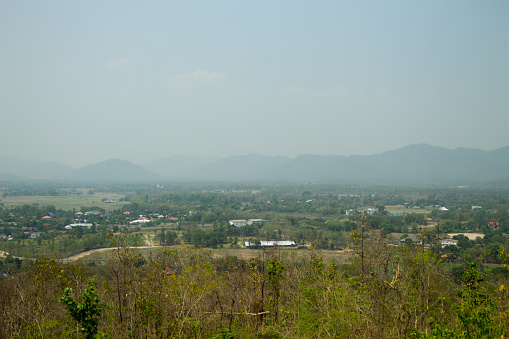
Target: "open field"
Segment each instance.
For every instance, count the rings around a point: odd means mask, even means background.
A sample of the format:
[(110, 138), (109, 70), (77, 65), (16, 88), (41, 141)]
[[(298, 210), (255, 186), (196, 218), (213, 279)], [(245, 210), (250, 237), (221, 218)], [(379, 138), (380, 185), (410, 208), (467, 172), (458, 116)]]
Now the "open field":
[(485, 234), (481, 233), (448, 233), (449, 236), (452, 237), (459, 235), (463, 235), (469, 239), (470, 240), (475, 241), (478, 237), (482, 239), (485, 237)]
[(432, 208), (426, 207), (428, 208), (411, 208), (413, 207), (407, 208), (402, 205), (397, 205), (395, 206), (385, 206), (385, 210), (390, 213), (396, 213), (400, 215), (402, 215), (410, 213), (430, 213), (432, 212)]
[[(263, 255), (263, 250), (245, 249), (226, 249), (213, 249), (213, 256), (216, 257), (236, 256), (240, 259), (249, 260)], [(306, 257), (309, 258), (313, 251), (306, 249), (286, 248), (276, 249), (266, 248), (265, 252), (274, 252), (277, 256), (286, 257)], [(352, 257), (353, 254), (344, 252), (327, 250), (320, 250), (315, 252), (317, 254), (323, 256), (324, 262), (330, 262), (334, 261), (339, 264), (343, 264), (347, 259)]]
[[(68, 261), (74, 261), (81, 263), (94, 262), (98, 264), (105, 264), (111, 257), (111, 251), (115, 248), (101, 248), (82, 253), (65, 260)], [(211, 249), (213, 258), (218, 258), (230, 256), (237, 257), (238, 259), (247, 260), (263, 256), (263, 250), (259, 250), (240, 248), (235, 249), (227, 248), (220, 249)], [(325, 262), (330, 262), (334, 261), (339, 264), (345, 263), (347, 259), (351, 258), (353, 254), (336, 251), (323, 250), (321, 251), (317, 251), (318, 254), (323, 256)], [(268, 248), (265, 249), (266, 253), (275, 251), (277, 256), (286, 257), (309, 257), (312, 251), (304, 249), (286, 248), (278, 250)], [(152, 254), (166, 246), (157, 246), (140, 246), (133, 249), (147, 258)], [(186, 245), (168, 246), (177, 249), (193, 248), (192, 246)]]
[[(104, 263), (108, 261), (111, 257), (111, 252), (117, 247), (113, 247), (109, 248), (104, 248), (96, 249), (88, 251), (75, 255), (63, 260), (69, 262), (87, 262), (91, 261), (100, 263)], [(140, 246), (132, 249), (141, 252), (146, 258), (151, 252), (155, 252), (158, 248), (162, 248), (164, 246)]]
[(54, 205), (57, 209), (70, 210), (78, 210), (82, 207), (88, 207), (97, 206), (109, 210), (114, 210), (119, 208), (129, 202), (108, 203), (104, 203), (101, 201), (103, 198), (115, 200), (118, 200), (125, 197), (123, 195), (112, 193), (96, 193), (92, 195), (87, 194), (77, 195), (47, 196), (26, 196), (0, 197), (0, 203), (3, 203), (5, 207), (17, 207), (26, 204), (30, 205), (35, 204), (41, 206)]

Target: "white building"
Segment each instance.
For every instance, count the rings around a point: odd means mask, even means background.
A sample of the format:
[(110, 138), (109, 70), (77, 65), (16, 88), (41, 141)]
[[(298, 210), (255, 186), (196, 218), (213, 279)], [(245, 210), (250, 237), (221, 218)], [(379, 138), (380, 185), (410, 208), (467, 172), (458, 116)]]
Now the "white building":
[(445, 248), (447, 246), (458, 246), (458, 240), (452, 239), (442, 239), (440, 242), (442, 248)]
[(140, 219), (132, 221), (131, 220), (130, 225), (138, 225), (145, 224), (151, 221), (150, 219)]
[[(294, 241), (260, 241), (260, 246), (263, 247), (272, 247), (279, 246), (283, 247), (294, 246), (296, 245)], [(245, 241), (244, 244), (245, 247), (256, 247), (258, 243), (254, 242)]]
[(229, 224), (236, 227), (242, 227), (247, 225), (248, 223), (248, 221), (244, 219), (239, 219), (237, 220), (229, 220)]
[(33, 232), (32, 234), (31, 232), (30, 239), (35, 239), (39, 237), (41, 233), (42, 232)]
[(73, 229), (75, 227), (87, 227), (89, 229), (91, 228), (93, 224), (91, 223), (73, 223), (63, 227), (67, 230)]
[(267, 220), (259, 219), (249, 219), (247, 222), (248, 225), (257, 225), (261, 224)]
[(350, 216), (358, 214), (364, 215), (362, 214), (372, 215), (376, 214), (378, 211), (377, 209), (371, 208), (367, 208), (363, 209), (360, 209), (356, 211), (351, 209), (350, 210), (346, 210), (345, 212), (347, 216)]

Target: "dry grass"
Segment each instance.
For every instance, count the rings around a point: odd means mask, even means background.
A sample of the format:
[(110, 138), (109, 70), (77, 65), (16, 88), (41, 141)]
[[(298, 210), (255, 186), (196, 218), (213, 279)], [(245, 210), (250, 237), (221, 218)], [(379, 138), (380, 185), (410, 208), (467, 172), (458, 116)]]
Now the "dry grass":
[(88, 207), (97, 206), (110, 211), (117, 209), (126, 204), (128, 202), (108, 203), (104, 203), (101, 201), (103, 198), (115, 200), (118, 200), (125, 197), (123, 195), (111, 193), (96, 193), (92, 195), (85, 194), (81, 195), (51, 196), (25, 196), (3, 197), (0, 198), (0, 202), (4, 204), (4, 206), (10, 208), (24, 205), (25, 204), (31, 205), (36, 204), (43, 206), (54, 205), (57, 209), (70, 210), (77, 209), (78, 210), (82, 207)]
[(448, 233), (449, 236), (452, 237), (460, 234), (466, 236), (469, 240), (476, 241), (474, 240), (478, 237), (482, 238), (481, 239), (485, 237), (485, 234), (479, 233)]
[[(236, 257), (241, 260), (248, 260), (264, 256), (264, 250), (260, 250), (243, 248), (238, 249), (224, 248), (222, 249), (210, 249), (214, 258), (230, 257)], [(68, 261), (75, 261), (79, 263), (94, 262), (99, 264), (107, 262), (111, 257), (111, 251), (115, 248), (104, 248), (93, 250), (79, 254), (65, 260)], [(339, 264), (343, 264), (354, 255), (351, 252), (323, 250), (314, 252), (317, 254), (323, 256), (325, 262), (335, 262)], [(269, 253), (277, 255), (281, 257), (308, 257), (312, 254), (311, 250), (290, 248), (285, 248), (281, 249), (266, 249), (266, 254)], [(141, 246), (133, 248), (146, 258), (165, 246)], [(170, 247), (180, 249), (193, 247), (189, 245), (178, 245)]]
[(385, 210), (390, 213), (396, 213), (400, 215), (412, 213), (420, 213), (424, 214), (431, 213), (432, 209), (428, 207), (424, 208), (411, 208), (413, 207), (407, 208), (402, 205), (397, 205), (395, 206), (387, 206), (386, 205)]

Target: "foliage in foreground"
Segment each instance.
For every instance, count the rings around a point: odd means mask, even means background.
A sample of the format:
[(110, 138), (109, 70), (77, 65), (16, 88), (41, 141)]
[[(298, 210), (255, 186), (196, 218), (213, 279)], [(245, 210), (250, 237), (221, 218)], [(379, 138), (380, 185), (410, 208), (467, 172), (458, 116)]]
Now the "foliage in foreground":
[[(376, 238), (362, 237), (362, 255), (354, 256), (348, 265), (340, 267), (334, 262), (326, 263), (318, 252), (310, 251), (299, 252), (260, 250), (258, 258), (248, 261), (235, 258), (215, 259), (209, 251), (192, 249), (176, 250), (166, 247), (145, 259), (133, 249), (121, 245), (114, 251), (106, 268), (96, 282), (91, 269), (52, 259), (38, 259), (30, 271), (0, 280), (0, 337), (44, 338), (96, 337), (100, 331), (112, 338), (321, 338), (490, 338), (504, 336), (507, 325), (506, 301), (507, 290), (486, 280), (479, 266), (473, 264), (466, 272), (460, 285), (451, 281), (429, 251), (411, 247), (389, 247)], [(83, 291), (79, 300), (73, 291)]]
[(81, 325), (81, 331), (85, 334), (87, 339), (95, 338), (98, 333), (99, 316), (102, 308), (99, 302), (99, 299), (97, 294), (95, 276), (88, 283), (88, 285), (81, 295), (83, 302), (78, 302), (70, 296), (73, 292), (73, 288), (67, 288), (64, 290), (64, 294), (60, 299), (60, 301), (65, 307), (73, 319)]

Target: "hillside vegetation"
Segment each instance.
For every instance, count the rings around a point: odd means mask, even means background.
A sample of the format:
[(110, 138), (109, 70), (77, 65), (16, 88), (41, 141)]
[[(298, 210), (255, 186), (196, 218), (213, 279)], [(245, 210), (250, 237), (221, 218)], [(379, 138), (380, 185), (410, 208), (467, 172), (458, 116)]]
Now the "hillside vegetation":
[[(33, 197), (36, 203), (14, 206), (0, 205), (1, 240), (0, 247), (0, 338), (167, 338), (501, 338), (509, 327), (507, 303), (509, 279), (507, 245), (509, 230), (509, 191), (501, 190), (336, 185), (238, 184), (112, 184), (79, 188), (14, 183), (5, 186), (3, 199)], [(56, 197), (80, 197), (85, 206), (62, 209), (43, 202), (40, 192), (47, 194), (49, 204)], [(296, 242), (292, 248), (261, 247), (262, 241), (283, 240)], [(234, 227), (229, 220), (258, 220), (256, 224)], [(102, 250), (75, 260), (66, 258), (94, 249)], [(101, 201), (87, 200), (93, 197), (101, 197)], [(245, 241), (253, 245), (246, 250)]]

